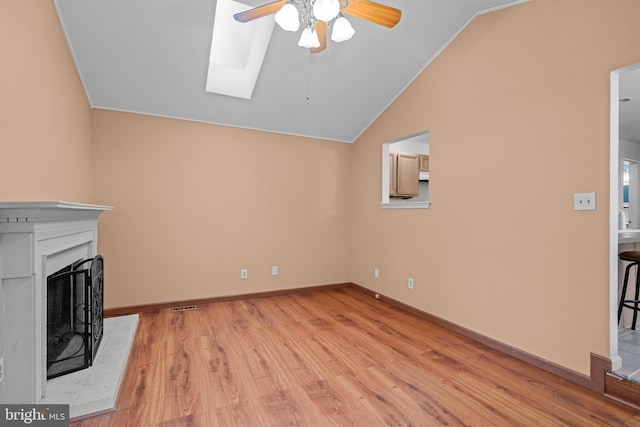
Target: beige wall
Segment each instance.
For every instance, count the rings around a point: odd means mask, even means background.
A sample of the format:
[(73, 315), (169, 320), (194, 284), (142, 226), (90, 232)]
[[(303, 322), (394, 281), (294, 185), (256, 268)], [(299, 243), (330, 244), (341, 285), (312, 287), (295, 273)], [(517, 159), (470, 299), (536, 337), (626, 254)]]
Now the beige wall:
[[(477, 18), (356, 142), (352, 159), (354, 195), (353, 206), (352, 281), (576, 371), (589, 374), (589, 352), (609, 355), (608, 248), (609, 72), (640, 60), (640, 28), (636, 21), (640, 13), (640, 2), (633, 0), (535, 0), (524, 4)], [(428, 128), (431, 132), (431, 208), (427, 210), (380, 210), (380, 166), (381, 144)], [(597, 192), (597, 212), (577, 212), (572, 209), (574, 192)], [(407, 277), (415, 278), (415, 290), (407, 290)], [(380, 279), (373, 279), (373, 267), (380, 268)]]
[[(101, 215), (100, 250), (105, 256), (106, 276), (109, 283), (105, 296), (105, 306), (113, 307), (229, 295), (349, 281), (350, 199), (350, 145), (141, 115), (94, 110), (94, 131), (95, 197), (102, 203), (116, 206), (116, 211)], [(240, 280), (240, 268), (249, 268), (249, 279)], [(271, 277), (272, 265), (279, 265), (280, 275)]]
[(16, 201), (31, 200), (66, 200), (92, 202), (90, 161), (91, 155), (91, 144), (90, 109), (52, 1), (3, 0), (0, 4), (0, 200)]

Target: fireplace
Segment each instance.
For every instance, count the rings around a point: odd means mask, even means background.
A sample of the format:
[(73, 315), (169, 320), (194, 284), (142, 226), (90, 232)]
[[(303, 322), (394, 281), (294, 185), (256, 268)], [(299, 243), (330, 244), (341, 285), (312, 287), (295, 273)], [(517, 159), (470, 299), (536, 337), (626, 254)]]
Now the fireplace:
[[(49, 285), (47, 278), (63, 271), (68, 265), (80, 275), (88, 273), (89, 279), (83, 278), (85, 285), (96, 278), (102, 279), (102, 275), (94, 271), (94, 266), (102, 268), (102, 259), (97, 264), (90, 261), (97, 257), (98, 233), (98, 216), (104, 211), (110, 211), (113, 207), (54, 201), (37, 202), (0, 202), (0, 358), (4, 363), (4, 377), (0, 384), (0, 400), (4, 403), (36, 404), (44, 397), (49, 365), (48, 350), (47, 314)], [(93, 340), (86, 348), (91, 348), (91, 357), (97, 348), (94, 337), (103, 321), (93, 319), (95, 310), (82, 321), (91, 320), (90, 332)], [(102, 289), (93, 293), (92, 300), (99, 299), (102, 308)], [(57, 291), (70, 296), (72, 290), (68, 291)]]
[(102, 338), (103, 330), (103, 308), (104, 262), (103, 257), (99, 255), (91, 259), (77, 261), (48, 276), (47, 281), (47, 380), (86, 368), (92, 365)]

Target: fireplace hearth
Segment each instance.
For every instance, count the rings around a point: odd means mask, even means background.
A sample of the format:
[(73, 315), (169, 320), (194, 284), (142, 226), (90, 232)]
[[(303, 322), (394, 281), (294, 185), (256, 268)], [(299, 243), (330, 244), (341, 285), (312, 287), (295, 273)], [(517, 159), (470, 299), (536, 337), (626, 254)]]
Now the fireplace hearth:
[(103, 257), (99, 255), (93, 258), (75, 262), (47, 277), (47, 379), (53, 378), (90, 367), (93, 363), (103, 335), (103, 308), (104, 262)]

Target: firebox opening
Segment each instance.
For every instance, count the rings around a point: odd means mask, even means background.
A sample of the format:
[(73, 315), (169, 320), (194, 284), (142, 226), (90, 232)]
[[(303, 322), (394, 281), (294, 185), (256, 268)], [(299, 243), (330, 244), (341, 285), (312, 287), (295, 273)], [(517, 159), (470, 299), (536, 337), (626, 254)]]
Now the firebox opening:
[(103, 258), (99, 255), (91, 259), (77, 261), (47, 277), (47, 379), (53, 378), (91, 366), (102, 338), (103, 310)]

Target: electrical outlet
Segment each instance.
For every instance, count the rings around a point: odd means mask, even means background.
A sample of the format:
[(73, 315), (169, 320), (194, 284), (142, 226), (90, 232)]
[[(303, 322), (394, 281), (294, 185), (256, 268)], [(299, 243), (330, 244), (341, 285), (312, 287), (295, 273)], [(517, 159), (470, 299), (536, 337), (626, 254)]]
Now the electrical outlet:
[(596, 192), (590, 193), (574, 193), (574, 210), (596, 210)]
[(241, 279), (247, 279), (248, 277), (248, 269), (241, 269), (241, 273), (240, 275)]
[(277, 276), (279, 272), (278, 267), (279, 266), (272, 266), (272, 268), (271, 272), (272, 276)]
[(379, 278), (379, 270), (378, 268), (374, 268), (374, 278)]
[(4, 357), (0, 358), (0, 383), (2, 383), (4, 379)]
[(413, 278), (409, 278), (408, 281), (408, 288), (410, 289), (414, 289), (414, 280)]

